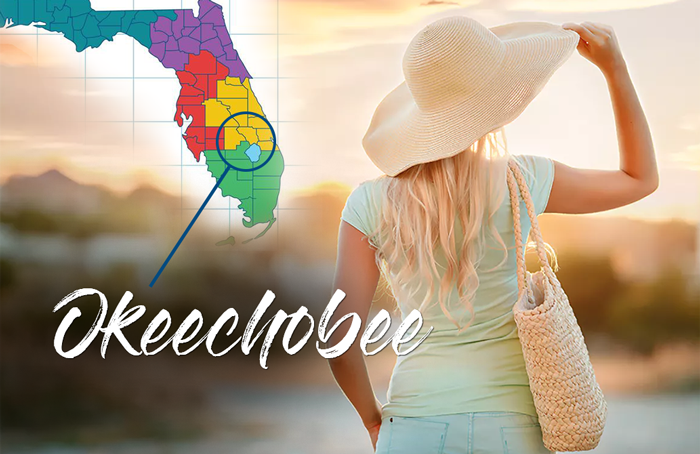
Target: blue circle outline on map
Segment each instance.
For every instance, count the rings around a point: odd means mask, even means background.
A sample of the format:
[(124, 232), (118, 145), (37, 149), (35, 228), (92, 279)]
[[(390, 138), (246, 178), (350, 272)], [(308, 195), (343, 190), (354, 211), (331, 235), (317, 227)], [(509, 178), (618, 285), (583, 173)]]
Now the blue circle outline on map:
[[(216, 139), (216, 148), (218, 153), (225, 165), (231, 169), (243, 172), (252, 172), (261, 168), (268, 164), (272, 158), (276, 148), (276, 135), (273, 127), (269, 121), (262, 115), (251, 111), (242, 111), (233, 114), (226, 118), (217, 130)], [(272, 135), (272, 141), (273, 143), (272, 150), (266, 160), (261, 164), (248, 169), (240, 168), (233, 165), (226, 160), (222, 153), (220, 145), (220, 135), (226, 124), (232, 119), (242, 115), (251, 115), (260, 119), (266, 123), (270, 130)]]

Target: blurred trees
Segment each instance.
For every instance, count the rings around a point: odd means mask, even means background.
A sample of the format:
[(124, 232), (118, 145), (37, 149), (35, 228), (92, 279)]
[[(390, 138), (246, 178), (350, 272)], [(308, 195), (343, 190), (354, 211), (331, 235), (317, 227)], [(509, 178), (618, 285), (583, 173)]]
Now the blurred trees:
[[(559, 253), (559, 269), (557, 275), (567, 295), (586, 338), (593, 339), (598, 336), (611, 340), (617, 345), (639, 353), (649, 354), (658, 346), (671, 342), (681, 341), (700, 342), (700, 288), (692, 275), (670, 266), (651, 280), (622, 280), (616, 273), (609, 256), (584, 254), (580, 252)], [(537, 267), (536, 257), (528, 257), (528, 268), (532, 270)]]
[(697, 286), (694, 286), (678, 269), (668, 269), (652, 281), (632, 283), (628, 285), (612, 299), (608, 316), (611, 335), (619, 342), (643, 353), (650, 353), (660, 344), (677, 341), (700, 341), (700, 294)]

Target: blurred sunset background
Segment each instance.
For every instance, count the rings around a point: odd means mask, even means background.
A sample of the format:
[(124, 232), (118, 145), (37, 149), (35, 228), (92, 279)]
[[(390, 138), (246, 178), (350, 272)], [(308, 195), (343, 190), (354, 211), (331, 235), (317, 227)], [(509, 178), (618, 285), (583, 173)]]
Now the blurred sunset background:
[[(174, 116), (179, 87), (174, 73), (161, 67), (147, 51), (125, 36), (80, 54), (60, 35), (25, 27), (0, 30), (0, 422), (2, 452), (71, 453), (233, 452), (238, 453), (369, 453), (371, 449), (358, 419), (333, 382), (326, 364), (314, 350), (315, 335), (300, 354), (290, 359), (276, 344), (266, 372), (257, 365), (257, 349), (247, 358), (237, 348), (223, 358), (212, 358), (202, 350), (183, 358), (166, 351), (152, 358), (129, 357), (115, 341), (103, 361), (94, 345), (78, 359), (64, 360), (53, 351), (53, 336), (63, 314), (51, 310), (62, 297), (80, 287), (95, 287), (107, 295), (112, 308), (127, 289), (149, 310), (143, 319), (125, 331), (134, 344), (158, 309), (168, 308), (176, 325), (194, 308), (203, 311), (206, 327), (228, 307), (236, 308), (245, 322), (268, 288), (277, 294), (275, 306), (290, 312), (305, 304), (317, 319), (330, 297), (339, 214), (352, 187), (380, 174), (362, 150), (361, 141), (377, 103), (402, 80), (401, 59), (407, 43), (425, 25), (445, 15), (467, 15), (489, 26), (515, 21), (602, 22), (614, 27), (650, 125), (660, 166), (660, 188), (650, 197), (623, 209), (587, 216), (542, 215), (543, 236), (559, 252), (560, 276), (588, 341), (597, 375), (610, 402), (610, 419), (598, 453), (685, 454), (700, 452), (700, 193), (700, 27), (700, 2), (693, 0), (217, 0), (223, 7), (235, 46), (253, 77), (252, 88), (275, 128), (286, 165), (275, 225), (264, 237), (246, 244), (218, 248), (215, 243), (232, 235), (245, 241), (260, 231), (244, 229), (234, 203), (216, 194), (154, 289), (147, 285), (215, 182), (184, 146)], [(605, 82), (596, 68), (575, 53), (534, 101), (506, 130), (510, 153), (544, 155), (573, 166), (613, 169), (618, 161), (613, 115)], [(94, 9), (198, 8), (194, 0), (92, 0)], [(390, 350), (368, 360), (381, 400), (384, 396), (394, 358)], [(95, 314), (95, 302), (80, 303), (84, 316), (70, 334), (78, 340)], [(385, 291), (378, 291), (376, 307), (395, 307)]]

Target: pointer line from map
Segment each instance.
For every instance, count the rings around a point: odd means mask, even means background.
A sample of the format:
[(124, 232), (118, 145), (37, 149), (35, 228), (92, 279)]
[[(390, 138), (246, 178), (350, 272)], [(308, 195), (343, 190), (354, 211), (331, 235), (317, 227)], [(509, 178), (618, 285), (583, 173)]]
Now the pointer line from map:
[[(206, 206), (227, 175), (230, 170), (241, 172), (252, 172), (261, 169), (269, 163), (276, 150), (277, 144), (277, 138), (273, 126), (264, 116), (252, 111), (241, 111), (233, 114), (229, 116), (222, 122), (217, 131), (216, 136), (216, 150), (224, 165), (223, 172), (199, 209), (162, 265), (148, 287), (153, 287), (156, 282)], [(245, 116), (246, 127), (249, 123), (248, 117), (254, 117), (262, 121), (265, 127), (270, 129), (271, 146), (268, 157), (260, 164), (249, 168), (242, 168), (235, 165), (230, 162), (225, 155), (227, 150), (222, 150), (220, 142), (222, 135), (228, 122), (240, 116)], [(252, 165), (254, 160), (248, 155), (248, 162)]]
[(193, 218), (162, 265), (149, 285), (149, 287), (153, 287), (156, 282), (181, 244), (204, 209), (230, 170), (230, 167), (226, 166), (226, 167), (222, 174)]

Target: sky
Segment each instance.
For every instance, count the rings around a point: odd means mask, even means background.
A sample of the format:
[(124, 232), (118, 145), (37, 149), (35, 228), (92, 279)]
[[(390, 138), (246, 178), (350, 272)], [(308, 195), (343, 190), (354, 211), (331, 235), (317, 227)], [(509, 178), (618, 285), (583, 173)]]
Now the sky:
[[(651, 127), (662, 177), (658, 191), (643, 201), (607, 214), (657, 220), (678, 218), (700, 220), (700, 57), (700, 31), (694, 22), (700, 15), (700, 2), (689, 0), (481, 0), (453, 1), (419, 0), (279, 0), (239, 0), (222, 0), (235, 45), (254, 79), (252, 86), (269, 119), (273, 120), (287, 167), (282, 182), (282, 197), (331, 180), (352, 186), (381, 174), (363, 152), (361, 141), (373, 111), (384, 96), (403, 80), (400, 61), (410, 39), (428, 23), (447, 15), (467, 15), (489, 26), (516, 21), (580, 22), (585, 20), (613, 25)], [(179, 88), (173, 72), (162, 68), (148, 52), (124, 36), (81, 55), (61, 36), (20, 27), (12, 30), (0, 30), (0, 181), (14, 174), (35, 174), (56, 167), (78, 181), (127, 190), (143, 182), (199, 201), (214, 184), (201, 163), (196, 163), (179, 139), (179, 129), (172, 120)], [(574, 166), (613, 169), (618, 161), (614, 122), (605, 80), (597, 69), (576, 53), (560, 68), (542, 92), (519, 118), (505, 128), (511, 154), (540, 154)], [(137, 8), (197, 7), (193, 1), (138, 0)], [(92, 1), (95, 9), (131, 8), (132, 1)]]

